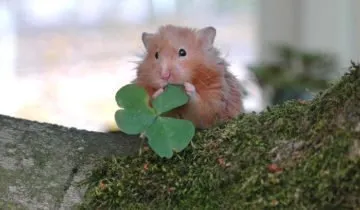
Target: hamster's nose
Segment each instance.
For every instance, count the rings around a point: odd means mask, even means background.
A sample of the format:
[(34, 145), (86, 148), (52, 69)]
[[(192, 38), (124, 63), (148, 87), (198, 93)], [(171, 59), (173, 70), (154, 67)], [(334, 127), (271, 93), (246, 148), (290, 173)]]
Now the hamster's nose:
[(166, 80), (168, 80), (170, 77), (171, 76), (170, 71), (163, 71), (161, 74), (161, 79)]

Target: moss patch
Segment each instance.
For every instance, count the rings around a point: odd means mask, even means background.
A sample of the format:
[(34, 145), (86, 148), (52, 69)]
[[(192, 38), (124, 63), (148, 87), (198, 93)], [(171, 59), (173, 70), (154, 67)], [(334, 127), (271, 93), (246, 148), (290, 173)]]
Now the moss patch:
[[(271, 207), (282, 209), (351, 209), (360, 207), (360, 159), (358, 149), (353, 145), (359, 145), (360, 128), (360, 69), (358, 65), (353, 64), (348, 73), (343, 76), (341, 80), (310, 102), (292, 101), (270, 108), (263, 113), (242, 115), (237, 119), (212, 129), (198, 132), (194, 140), (196, 148), (189, 147), (170, 160), (158, 158), (150, 149), (139, 156), (115, 157), (102, 160), (86, 181), (89, 187), (82, 208), (89, 209), (158, 209), (259, 209)], [(283, 170), (274, 173), (269, 170), (269, 164), (274, 164)]]
[(26, 210), (26, 208), (20, 204), (14, 203), (9, 201), (5, 201), (0, 199), (0, 209), (13, 210)]

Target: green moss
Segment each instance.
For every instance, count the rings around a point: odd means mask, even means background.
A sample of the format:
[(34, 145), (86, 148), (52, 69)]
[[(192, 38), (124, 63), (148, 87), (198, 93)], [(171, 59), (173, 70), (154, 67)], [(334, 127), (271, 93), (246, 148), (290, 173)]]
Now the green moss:
[(14, 203), (9, 201), (5, 201), (1, 199), (0, 200), (0, 209), (13, 210), (25, 210), (26, 208), (20, 204)]
[[(280, 209), (351, 209), (360, 206), (360, 158), (350, 154), (359, 136), (360, 108), (360, 66), (353, 65), (350, 71), (336, 84), (310, 102), (291, 101), (275, 106), (260, 114), (246, 114), (233, 121), (209, 130), (197, 132), (194, 141), (196, 148), (189, 147), (170, 160), (160, 158), (150, 150), (145, 152), (140, 156), (114, 157), (102, 160), (86, 181), (89, 187), (82, 208), (87, 209), (97, 207), (101, 209), (258, 209), (273, 207)], [(284, 170), (272, 174), (267, 168), (272, 162)]]

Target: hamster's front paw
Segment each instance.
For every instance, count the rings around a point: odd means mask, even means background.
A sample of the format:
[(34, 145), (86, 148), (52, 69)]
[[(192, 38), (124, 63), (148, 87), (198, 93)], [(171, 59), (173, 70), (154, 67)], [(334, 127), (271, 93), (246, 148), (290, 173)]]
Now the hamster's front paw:
[(190, 83), (186, 82), (185, 81), (184, 86), (185, 90), (187, 94), (191, 97), (197, 96), (196, 95), (196, 89), (194, 85)]
[(165, 89), (161, 88), (157, 90), (152, 96), (153, 99), (159, 96), (164, 90)]

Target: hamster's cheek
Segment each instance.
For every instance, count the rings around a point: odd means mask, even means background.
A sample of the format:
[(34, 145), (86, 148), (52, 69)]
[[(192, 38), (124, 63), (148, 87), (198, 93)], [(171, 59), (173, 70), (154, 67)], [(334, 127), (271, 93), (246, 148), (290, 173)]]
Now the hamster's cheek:
[(182, 62), (176, 62), (175, 67), (175, 69), (174, 69), (176, 73), (180, 73), (184, 71), (184, 64), (183, 66)]
[(182, 75), (187, 73), (189, 70), (187, 69), (189, 69), (188, 65), (184, 62), (179, 62), (176, 66), (176, 71), (177, 73)]
[(182, 62), (176, 65), (176, 73), (175, 71), (176, 79), (180, 82), (184, 82), (188, 81), (191, 76), (191, 69), (186, 63)]

